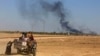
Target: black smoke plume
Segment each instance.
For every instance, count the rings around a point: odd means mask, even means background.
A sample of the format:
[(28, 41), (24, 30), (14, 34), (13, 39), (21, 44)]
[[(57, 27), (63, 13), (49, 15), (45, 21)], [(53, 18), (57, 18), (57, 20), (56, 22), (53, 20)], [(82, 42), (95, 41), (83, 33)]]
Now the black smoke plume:
[[(83, 33), (83, 31), (81, 31), (72, 27), (71, 27), (69, 23), (70, 23), (68, 20), (69, 14), (70, 13), (66, 11), (68, 10), (65, 10), (63, 5), (62, 2), (57, 0), (56, 2), (52, 3), (47, 2), (47, 0), (19, 0), (18, 4), (20, 5), (18, 6), (21, 16), (31, 21), (31, 23), (35, 20), (39, 20), (43, 22), (45, 22), (46, 17), (45, 19), (40, 19), (43, 18), (39, 15), (37, 14), (44, 14), (41, 16), (48, 16), (44, 13), (46, 12), (50, 12), (54, 14), (55, 17), (56, 15), (57, 19), (58, 21), (59, 19), (59, 23), (61, 27), (64, 32), (80, 33)], [(32, 24), (30, 25), (34, 27), (34, 24)], [(39, 12), (43, 11), (42, 12), (42, 13)], [(40, 10), (42, 11), (39, 11)], [(66, 12), (68, 13), (65, 13)]]
[(60, 17), (60, 21), (59, 22), (63, 30), (64, 29), (66, 31), (77, 33), (82, 33), (82, 32), (78, 30), (73, 28), (69, 25), (69, 21), (66, 21), (66, 20), (68, 17), (67, 18), (68, 14), (70, 13), (67, 13), (67, 15), (65, 14), (63, 5), (61, 1), (58, 1), (53, 4), (48, 3), (44, 1), (41, 1), (42, 8), (46, 9), (44, 10), (57, 14), (54, 16), (56, 16)]

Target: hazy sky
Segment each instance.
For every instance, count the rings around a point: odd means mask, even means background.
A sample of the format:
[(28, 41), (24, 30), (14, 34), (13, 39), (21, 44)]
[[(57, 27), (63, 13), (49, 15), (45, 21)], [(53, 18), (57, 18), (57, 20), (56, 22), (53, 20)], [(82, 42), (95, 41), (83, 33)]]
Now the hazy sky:
[[(17, 2), (18, 4), (17, 0), (0, 0), (0, 30), (16, 30), (21, 31), (19, 30), (30, 31), (32, 30), (37, 31), (50, 31), (50, 32), (54, 31), (58, 31), (59, 29), (58, 30), (59, 25), (58, 22), (55, 22), (55, 19), (49, 19), (52, 18), (53, 15), (46, 20), (45, 21), (47, 22), (41, 22), (41, 20), (39, 21), (40, 20), (35, 20), (34, 18), (33, 24), (31, 20), (23, 19), (22, 20), (23, 16), (22, 18), (18, 9), (18, 5)], [(100, 19), (100, 0), (61, 0), (63, 3), (66, 11), (67, 8), (70, 14), (70, 18), (68, 19), (73, 27), (83, 29), (87, 29), (88, 27), (88, 31), (90, 28), (90, 30), (95, 31), (99, 33), (100, 33), (100, 21), (99, 23)], [(53, 1), (52, 2), (56, 0), (49, 0), (47, 1), (49, 2)], [(37, 12), (37, 16), (40, 15), (42, 14), (38, 14)]]

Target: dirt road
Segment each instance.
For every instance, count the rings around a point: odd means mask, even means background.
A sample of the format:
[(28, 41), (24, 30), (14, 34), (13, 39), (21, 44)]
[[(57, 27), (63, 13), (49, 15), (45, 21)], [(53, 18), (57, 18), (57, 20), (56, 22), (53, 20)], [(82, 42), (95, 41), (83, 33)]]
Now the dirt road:
[[(53, 36), (55, 37), (38, 37), (34, 39), (36, 39), (38, 44), (37, 49), (36, 56), (100, 56), (100, 38), (96, 37), (92, 37), (86, 36), (88, 37), (84, 36), (86, 37), (74, 36), (73, 37), (71, 36), (72, 37), (68, 36), (57, 37)], [(10, 56), (8, 55), (3, 55), (5, 51), (6, 43), (11, 40), (13, 40), (13, 38), (6, 38), (8, 39), (4, 38), (6, 39), (0, 39), (0, 56)], [(25, 56), (25, 55), (11, 55), (14, 56)], [(12, 53), (16, 53), (16, 51), (14, 50), (12, 50)], [(26, 56), (30, 56), (31, 55), (27, 55)]]

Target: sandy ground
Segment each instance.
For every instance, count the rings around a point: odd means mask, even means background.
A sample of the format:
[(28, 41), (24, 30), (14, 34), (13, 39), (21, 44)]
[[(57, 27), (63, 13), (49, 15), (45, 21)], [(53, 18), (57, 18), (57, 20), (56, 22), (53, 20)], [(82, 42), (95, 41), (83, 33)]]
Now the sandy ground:
[[(55, 36), (51, 35), (53, 36), (49, 35), (34, 35), (38, 45), (37, 48), (36, 56), (100, 56), (100, 38), (99, 38), (100, 36), (63, 36), (57, 35)], [(11, 40), (11, 41), (15, 38), (20, 36), (20, 34), (10, 34), (12, 33), (8, 34), (4, 33), (0, 33), (0, 56), (10, 56), (8, 55), (4, 55), (5, 49), (7, 42)], [(11, 55), (14, 56), (25, 56), (25, 55)], [(16, 52), (13, 48), (12, 53), (16, 53)], [(27, 55), (26, 56), (30, 56), (31, 55)]]

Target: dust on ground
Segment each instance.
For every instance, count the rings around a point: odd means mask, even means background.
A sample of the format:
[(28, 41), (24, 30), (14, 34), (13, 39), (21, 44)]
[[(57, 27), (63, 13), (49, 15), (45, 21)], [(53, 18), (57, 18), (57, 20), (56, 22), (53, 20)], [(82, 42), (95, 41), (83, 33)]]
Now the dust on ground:
[[(63, 35), (64, 36), (56, 35), (52, 36), (54, 35), (50, 36), (52, 35), (34, 35), (37, 42), (37, 49), (36, 56), (100, 56), (100, 38), (99, 38), (100, 36), (65, 36)], [(13, 39), (22, 36), (19, 34), (13, 34), (1, 33), (0, 36), (0, 51), (1, 49), (0, 54), (1, 54), (0, 56), (4, 56), (6, 55), (2, 55), (4, 54), (7, 42), (11, 40), (12, 42), (13, 40)], [(16, 53), (16, 51), (14, 50), (12, 50), (12, 53)], [(22, 55), (12, 55), (15, 56), (24, 56)]]

